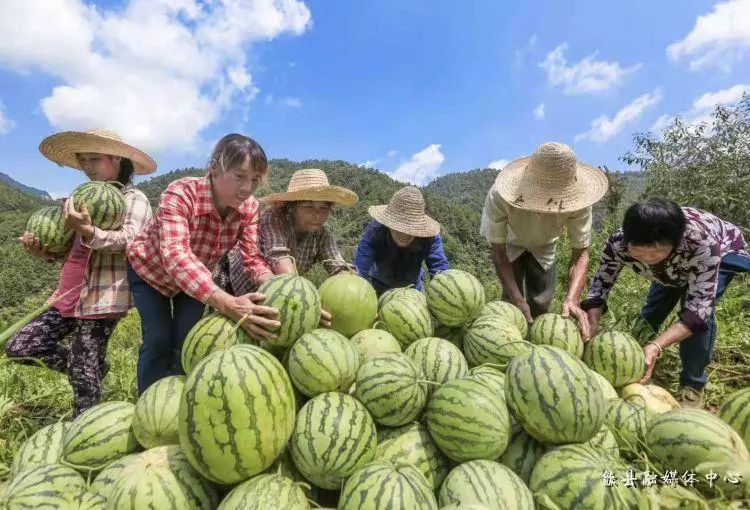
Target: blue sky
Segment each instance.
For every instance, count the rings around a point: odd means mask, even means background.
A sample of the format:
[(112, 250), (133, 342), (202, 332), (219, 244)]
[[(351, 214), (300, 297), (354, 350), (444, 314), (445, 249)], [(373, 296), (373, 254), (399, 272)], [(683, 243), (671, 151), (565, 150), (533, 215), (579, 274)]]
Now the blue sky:
[(227, 132), (240, 131), (260, 141), (270, 158), (330, 158), (373, 166), (402, 180), (423, 184), (441, 174), (495, 165), (527, 154), (548, 139), (568, 143), (585, 162), (625, 170), (619, 158), (632, 147), (632, 133), (661, 127), (675, 115), (700, 122), (716, 103), (735, 102), (750, 85), (750, 0), (711, 2), (694, 0), (607, 2), (402, 0), (398, 1), (268, 0), (130, 0), (87, 2), (80, 0), (4, 0), (0, 6), (0, 151), (0, 169), (20, 181), (62, 195), (84, 179), (78, 171), (57, 168), (38, 153), (38, 144), (47, 134), (66, 129), (110, 128), (155, 157), (161, 173), (180, 167), (205, 165), (213, 143)]

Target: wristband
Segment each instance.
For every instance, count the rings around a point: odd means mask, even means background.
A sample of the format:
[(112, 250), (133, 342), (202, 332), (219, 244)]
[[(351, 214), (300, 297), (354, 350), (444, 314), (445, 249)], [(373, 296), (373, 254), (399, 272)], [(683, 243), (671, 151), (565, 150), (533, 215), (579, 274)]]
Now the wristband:
[(652, 344), (656, 346), (659, 352), (657, 358), (661, 358), (662, 354), (663, 354), (664, 350), (656, 341), (652, 341), (647, 344)]

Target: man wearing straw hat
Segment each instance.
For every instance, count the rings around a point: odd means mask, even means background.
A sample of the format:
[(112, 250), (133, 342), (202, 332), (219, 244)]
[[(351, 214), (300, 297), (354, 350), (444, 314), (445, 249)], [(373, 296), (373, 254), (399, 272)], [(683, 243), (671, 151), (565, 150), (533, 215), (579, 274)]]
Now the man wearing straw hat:
[[(260, 251), (268, 261), (274, 274), (305, 274), (317, 263), (322, 263), (330, 276), (347, 267), (334, 238), (325, 225), (334, 206), (352, 208), (358, 201), (358, 196), (352, 191), (342, 187), (330, 185), (327, 175), (321, 169), (301, 169), (292, 174), (287, 191), (269, 195), (259, 201), (271, 205), (262, 215), (260, 221)], [(250, 292), (254, 285), (244, 267), (238, 248), (236, 247), (227, 254), (228, 269), (224, 271), (235, 294)]]
[(425, 213), (425, 202), (421, 193), (416, 187), (408, 186), (397, 191), (387, 205), (371, 206), (368, 211), (375, 221), (369, 224), (359, 244), (354, 262), (360, 275), (370, 281), (378, 295), (390, 289), (413, 285), (418, 291), (423, 289), (425, 275), (424, 262), (431, 277), (451, 267), (443, 250), (439, 223)]
[(512, 162), (502, 169), (487, 195), (482, 216), (480, 231), (491, 245), (493, 262), (503, 287), (503, 299), (517, 305), (530, 323), (536, 317), (549, 311), (554, 296), (556, 283), (556, 247), (563, 228), (567, 229), (572, 251), (568, 290), (562, 304), (562, 315), (573, 315), (578, 321), (585, 340), (590, 336), (587, 317), (578, 305), (587, 277), (592, 221), (592, 206), (604, 196), (608, 188), (607, 176), (600, 170), (578, 160), (568, 145), (553, 142), (543, 144), (531, 155)]
[[(28, 252), (35, 256), (48, 260), (65, 256), (58, 287), (51, 299), (51, 307), (19, 330), (6, 347), (8, 357), (30, 362), (41, 360), (48, 368), (68, 374), (74, 397), (74, 416), (97, 404), (103, 394), (102, 381), (108, 369), (106, 359), (107, 343), (117, 323), (132, 306), (131, 290), (127, 280), (125, 250), (127, 245), (151, 219), (152, 211), (146, 196), (134, 187), (131, 180), (132, 174), (143, 175), (154, 172), (157, 166), (153, 159), (143, 152), (123, 142), (117, 134), (99, 129), (85, 132), (63, 132), (44, 138), (39, 148), (44, 156), (59, 165), (83, 171), (90, 181), (118, 181), (122, 186), (126, 207), (122, 226), (115, 230), (103, 230), (93, 225), (85, 204), (77, 208), (72, 200), (66, 200), (63, 208), (66, 226), (74, 232), (72, 247), (63, 253), (51, 254), (32, 233), (26, 232), (21, 240)], [(62, 343), (66, 336), (71, 336), (70, 349)]]

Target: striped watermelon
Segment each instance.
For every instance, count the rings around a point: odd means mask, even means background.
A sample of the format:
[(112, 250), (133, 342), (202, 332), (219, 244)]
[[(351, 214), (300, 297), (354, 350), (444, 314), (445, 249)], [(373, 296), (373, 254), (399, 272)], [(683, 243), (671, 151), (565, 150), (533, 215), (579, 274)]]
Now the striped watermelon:
[(463, 343), (464, 329), (461, 327), (450, 327), (435, 323), (433, 336), (444, 339), (450, 342), (463, 351)]
[(584, 344), (576, 321), (571, 318), (565, 318), (558, 314), (551, 313), (547, 313), (536, 318), (529, 331), (529, 340), (533, 343), (539, 345), (550, 345), (558, 347), (569, 352), (578, 358), (582, 357), (584, 350)]
[(311, 507), (308, 501), (303, 485), (281, 474), (263, 474), (252, 478), (235, 487), (224, 499), (219, 506), (218, 510), (270, 509), (275, 508), (287, 510), (309, 510)]
[(412, 287), (404, 287), (400, 288), (395, 288), (387, 290), (381, 294), (381, 295), (378, 299), (378, 306), (380, 310), (389, 300), (396, 298), (404, 298), (413, 299), (419, 302), (425, 306), (427, 306), (427, 300), (425, 294)]
[(25, 470), (40, 466), (59, 463), (62, 457), (63, 451), (63, 442), (64, 434), (71, 423), (63, 421), (48, 425), (38, 430), (27, 439), (19, 448), (15, 455), (10, 474), (12, 477)]
[(108, 500), (111, 495), (116, 483), (120, 480), (123, 469), (129, 464), (137, 460), (139, 453), (133, 453), (116, 460), (109, 464), (97, 474), (94, 480), (90, 483), (89, 491), (98, 495)]
[(481, 382), (491, 387), (504, 402), (505, 398), (505, 374), (497, 368), (490, 365), (482, 365), (471, 368), (469, 372), (468, 378)]
[(33, 213), (28, 219), (25, 230), (35, 235), (42, 246), (46, 245), (49, 252), (58, 254), (67, 252), (71, 248), (75, 232), (66, 227), (65, 223), (63, 210), (61, 205), (45, 207)]
[(388, 426), (399, 426), (407, 424), (415, 419), (421, 414), (427, 399), (426, 385), (422, 381), (424, 376), (419, 366), (415, 363), (405, 354), (388, 354), (372, 358), (365, 362), (357, 372), (354, 395), (367, 409), (376, 423)]
[(743, 439), (746, 445), (750, 449), (750, 388), (746, 388), (734, 392), (727, 396), (718, 412), (718, 417), (731, 426)]
[(85, 203), (93, 225), (103, 230), (116, 230), (120, 228), (124, 220), (126, 209), (126, 202), (119, 183), (100, 181), (91, 181), (80, 185), (72, 191), (70, 198), (74, 201), (76, 209), (80, 211), (81, 205)]
[(517, 327), (523, 338), (526, 338), (529, 329), (529, 325), (523, 313), (519, 308), (512, 304), (501, 300), (495, 300), (497, 301), (488, 302), (483, 308), (481, 312), (481, 316), (492, 315), (498, 316), (505, 319), (509, 322)]
[(397, 429), (397, 435), (387, 440), (379, 441), (375, 457), (376, 460), (391, 462), (395, 464), (402, 463), (410, 464), (417, 468), (425, 478), (432, 489), (438, 489), (450, 469), (450, 461), (439, 449), (431, 438), (425, 425), (421, 423), (412, 423)]
[(452, 460), (459, 462), (477, 459), (495, 459), (503, 453), (507, 446), (510, 434), (510, 417), (503, 401), (498, 398), (491, 386), (468, 378), (451, 380), (436, 389), (426, 407), (425, 416), (427, 427), (437, 446)]
[(608, 380), (615, 389), (638, 381), (642, 378), (646, 370), (646, 363), (642, 347), (627, 333), (613, 331), (598, 334), (587, 343), (583, 357), (585, 363)]
[(552, 346), (536, 346), (531, 352), (517, 356), (511, 361), (506, 372), (506, 400), (513, 415), (522, 423), (525, 430), (534, 438), (545, 443), (556, 444), (587, 442), (601, 427), (606, 409), (599, 384), (583, 362), (565, 350)]
[(619, 460), (603, 452), (582, 444), (570, 444), (554, 448), (539, 459), (532, 473), (529, 483), (529, 488), (539, 500), (542, 508), (550, 508), (552, 505), (544, 505), (544, 499), (548, 499), (552, 504), (566, 509), (609, 510), (629, 510), (638, 508), (638, 491), (625, 487), (622, 482), (612, 487), (604, 485), (602, 477), (605, 472), (611, 472), (620, 481), (625, 479), (625, 474), (628, 468)]
[(132, 423), (133, 433), (140, 444), (145, 448), (152, 448), (158, 446), (179, 444), (178, 427), (178, 417), (180, 402), (185, 380), (185, 376), (168, 376), (154, 383), (138, 398)]
[(605, 452), (616, 458), (620, 457), (620, 451), (617, 439), (607, 423), (605, 422), (602, 426), (599, 432), (597, 432), (588, 442), (583, 443), (599, 451)]
[(516, 423), (512, 425), (511, 434), (507, 448), (497, 460), (504, 465), (509, 468), (525, 482), (528, 483), (531, 473), (536, 463), (546, 451), (546, 446), (532, 437), (528, 435), (520, 424)]
[(488, 363), (503, 366), (507, 365), (513, 357), (529, 352), (534, 345), (524, 340), (516, 327), (505, 319), (498, 316), (489, 315), (480, 317), (466, 327), (464, 337), (464, 350), (469, 366), (476, 366)]
[(228, 317), (214, 312), (202, 318), (193, 326), (184, 340), (181, 352), (181, 362), (184, 372), (189, 375), (196, 364), (209, 354), (218, 350), (227, 348), (237, 344), (254, 343), (242, 327), (237, 327), (236, 322)]
[(617, 392), (608, 380), (603, 376), (594, 370), (590, 370), (591, 375), (597, 380), (602, 391), (602, 394), (605, 401), (611, 399), (620, 398)]
[(433, 325), (428, 308), (419, 301), (411, 299), (396, 298), (388, 301), (381, 309), (379, 315), (379, 320), (385, 327), (399, 342), (404, 349), (417, 340), (433, 336)]
[(704, 410), (691, 408), (682, 408), (665, 412), (649, 422), (646, 433), (646, 441), (651, 455), (662, 464), (665, 469), (678, 470), (681, 474), (705, 462), (720, 462), (736, 460), (749, 460), (750, 456), (743, 440), (733, 429), (719, 418)]
[(303, 335), (317, 328), (321, 318), (321, 303), (318, 291), (314, 284), (304, 277), (286, 274), (279, 274), (264, 282), (257, 291), (267, 296), (263, 305), (275, 308), (279, 311), (278, 319), (282, 325), (278, 328), (269, 330), (277, 335), (277, 339), (265, 339), (271, 346), (290, 347)]
[(450, 269), (437, 274), (431, 281), (426, 291), (427, 300), (430, 312), (441, 324), (451, 327), (458, 327), (463, 325), (479, 316), (485, 304), (485, 294), (484, 289), (478, 279), (466, 271), (455, 269)]
[(50, 464), (32, 468), (21, 472), (11, 479), (0, 502), (0, 506), (9, 510), (34, 509), (48, 509), (63, 508), (69, 498), (78, 496), (86, 492), (86, 481), (73, 468), (59, 464)]
[(504, 510), (508, 509), (523, 510), (535, 510), (532, 494), (519, 476), (506, 466), (491, 460), (472, 460), (456, 467), (448, 474), (439, 491), (439, 501), (441, 505), (458, 504), (479, 504), (493, 510)]
[(352, 336), (350, 340), (357, 350), (360, 364), (364, 363), (368, 359), (382, 354), (397, 353), (402, 352), (400, 343), (387, 331), (380, 329), (365, 329)]
[[(426, 380), (441, 384), (453, 379), (465, 377), (468, 373), (468, 365), (463, 353), (454, 345), (447, 341), (440, 338), (428, 337), (416, 341), (405, 350), (405, 354), (411, 358), (421, 370)], [(434, 387), (430, 386), (427, 393), (431, 393)]]
[(117, 401), (111, 401), (102, 403), (90, 408), (79, 415), (66, 430), (64, 438), (63, 455), (64, 461), (81, 469), (99, 470), (115, 460), (139, 449), (139, 445), (132, 429), (132, 424), (135, 407), (132, 403)]
[(67, 510), (108, 510), (107, 501), (102, 496), (89, 492), (84, 492), (80, 494), (67, 494), (65, 497), (65, 504), (61, 507)]
[(137, 510), (151, 508), (162, 510), (211, 510), (217, 507), (219, 498), (213, 486), (196, 472), (178, 445), (156, 447), (139, 454), (122, 469), (119, 480), (115, 484), (107, 501), (110, 510)]
[(359, 468), (374, 458), (377, 446), (377, 438), (375, 425), (365, 406), (351, 396), (336, 392), (327, 392), (314, 397), (304, 405), (298, 414), (290, 444), (290, 451), (293, 461), (303, 476), (319, 487), (325, 489), (337, 489), (341, 487), (342, 482)]
[(294, 426), (295, 400), (291, 382), (281, 363), (264, 349), (250, 345), (239, 345), (209, 355), (198, 364), (187, 378), (179, 411), (179, 437), (182, 448), (190, 462), (201, 475), (217, 483), (231, 484), (243, 481), (267, 468), (285, 448)]
[(356, 376), (359, 363), (359, 357), (355, 347), (347, 338), (333, 330), (320, 328), (303, 335), (290, 349), (288, 363), (289, 374), (294, 385), (305, 395), (310, 397), (329, 391), (347, 391), (354, 381)]
[(607, 411), (605, 415), (605, 422), (612, 431), (622, 452), (634, 453), (643, 449), (645, 445), (645, 435), (647, 427), (647, 420), (645, 410), (642, 406), (626, 402), (621, 399), (614, 399), (607, 402)]
[(377, 317), (378, 309), (377, 295), (374, 289), (367, 280), (356, 274), (347, 272), (341, 272), (322, 281), (318, 289), (322, 308), (332, 315), (331, 328), (349, 338), (360, 331), (371, 328)]
[(348, 478), (342, 490), (338, 505), (338, 510), (438, 510), (437, 501), (430, 487), (424, 477), (414, 466), (407, 464), (397, 464), (381, 461), (373, 461), (358, 469), (352, 476)]

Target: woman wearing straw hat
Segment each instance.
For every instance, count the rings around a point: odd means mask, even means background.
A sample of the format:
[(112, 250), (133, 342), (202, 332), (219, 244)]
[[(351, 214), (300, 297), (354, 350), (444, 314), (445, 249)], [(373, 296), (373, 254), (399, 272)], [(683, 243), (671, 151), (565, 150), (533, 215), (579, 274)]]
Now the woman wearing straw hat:
[(573, 315), (578, 321), (585, 340), (590, 337), (587, 314), (577, 305), (587, 278), (592, 221), (592, 206), (602, 198), (608, 189), (608, 180), (602, 171), (578, 160), (569, 146), (559, 143), (544, 143), (530, 156), (513, 161), (501, 170), (486, 198), (479, 232), (491, 243), (494, 266), (503, 286), (503, 299), (517, 305), (530, 323), (536, 317), (549, 311), (556, 287), (556, 247), (563, 228), (567, 229), (572, 253), (568, 289), (562, 304), (562, 315)]
[[(274, 274), (306, 274), (315, 263), (322, 263), (330, 276), (347, 267), (333, 236), (324, 226), (334, 206), (352, 208), (358, 201), (358, 196), (352, 191), (342, 187), (330, 185), (327, 175), (321, 169), (304, 169), (295, 172), (291, 178), (286, 192), (275, 193), (263, 198), (261, 202), (268, 203), (271, 207), (262, 214), (260, 222), (260, 236), (261, 252), (269, 262)], [(233, 293), (241, 294), (251, 291), (251, 282), (242, 262), (236, 246), (228, 255), (228, 278)]]
[[(73, 243), (65, 258), (51, 308), (21, 329), (8, 343), (6, 350), (9, 358), (24, 358), (28, 362), (39, 358), (48, 368), (67, 373), (73, 390), (75, 416), (97, 403), (102, 396), (102, 381), (108, 369), (106, 361), (107, 343), (119, 319), (123, 317), (132, 305), (130, 288), (126, 276), (125, 247), (150, 219), (153, 214), (146, 196), (134, 187), (131, 180), (132, 174), (143, 175), (156, 171), (156, 163), (145, 153), (123, 142), (116, 134), (101, 129), (84, 132), (64, 132), (53, 135), (42, 141), (39, 151), (56, 164), (82, 170), (91, 181), (120, 181), (126, 203), (124, 223), (119, 229), (106, 231), (94, 226), (84, 203), (78, 211), (71, 200), (65, 200), (64, 210), (66, 225), (75, 232)], [(50, 261), (58, 256), (49, 253), (33, 234), (26, 232), (21, 239), (28, 253)], [(62, 344), (62, 339), (71, 335), (70, 349)]]
[(260, 183), (266, 178), (268, 167), (265, 152), (256, 141), (240, 134), (230, 134), (222, 138), (214, 148), (206, 176), (182, 178), (172, 182), (162, 194), (155, 217), (127, 247), (128, 275), (137, 308), (141, 316), (143, 339), (138, 362), (138, 389), (141, 394), (153, 383), (168, 375), (182, 373), (180, 354), (183, 342), (192, 327), (201, 319), (207, 305), (236, 321), (246, 317), (241, 326), (256, 339), (276, 337), (267, 330), (280, 327), (277, 309), (256, 304), (266, 300), (260, 293), (233, 296), (220, 289), (213, 279), (213, 272), (218, 262), (235, 244), (239, 244), (243, 262), (255, 281), (262, 282), (272, 277), (270, 268), (258, 249), (258, 234), (259, 204), (253, 195)]
[(359, 274), (369, 280), (379, 295), (389, 289), (414, 285), (417, 290), (422, 290), (425, 276), (424, 262), (431, 276), (451, 268), (443, 250), (439, 223), (425, 214), (425, 203), (421, 192), (413, 186), (408, 186), (396, 191), (388, 205), (371, 206), (368, 211), (375, 221), (369, 224), (359, 244), (354, 262)]

